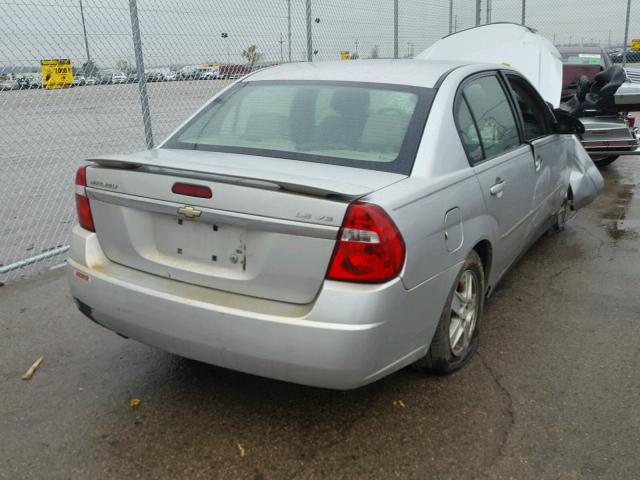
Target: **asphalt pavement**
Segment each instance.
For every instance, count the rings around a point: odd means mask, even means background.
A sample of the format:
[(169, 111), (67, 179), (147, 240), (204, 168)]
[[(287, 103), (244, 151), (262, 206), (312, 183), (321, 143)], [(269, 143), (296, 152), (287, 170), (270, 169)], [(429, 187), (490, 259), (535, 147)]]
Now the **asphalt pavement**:
[[(0, 287), (0, 479), (189, 478), (224, 479), (616, 479), (640, 479), (640, 289), (640, 196), (635, 192), (640, 178), (638, 157), (618, 161), (604, 171), (607, 186), (596, 202), (573, 218), (563, 233), (543, 236), (509, 274), (487, 303), (479, 352), (465, 369), (448, 377), (427, 377), (408, 368), (360, 390), (342, 392), (314, 389), (251, 376), (183, 359), (120, 337), (92, 323), (77, 312), (68, 291), (62, 269)], [(45, 359), (30, 381), (21, 380), (21, 375), (41, 354)], [(132, 398), (141, 402), (133, 409)]]

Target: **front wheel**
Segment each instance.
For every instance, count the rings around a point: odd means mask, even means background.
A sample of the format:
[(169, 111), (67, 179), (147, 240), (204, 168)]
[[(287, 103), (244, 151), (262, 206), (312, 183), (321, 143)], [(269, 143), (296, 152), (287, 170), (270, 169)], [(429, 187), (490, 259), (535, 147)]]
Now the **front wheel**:
[(466, 259), (449, 294), (437, 328), (426, 356), (416, 362), (415, 367), (422, 370), (441, 375), (450, 374), (466, 365), (477, 349), (478, 343), (479, 326), (484, 304), (485, 281), (483, 265), (477, 253), (473, 251)]
[(608, 156), (604, 157), (599, 157), (593, 158), (593, 161), (596, 166), (600, 168), (603, 167), (608, 166), (619, 158), (619, 156)]

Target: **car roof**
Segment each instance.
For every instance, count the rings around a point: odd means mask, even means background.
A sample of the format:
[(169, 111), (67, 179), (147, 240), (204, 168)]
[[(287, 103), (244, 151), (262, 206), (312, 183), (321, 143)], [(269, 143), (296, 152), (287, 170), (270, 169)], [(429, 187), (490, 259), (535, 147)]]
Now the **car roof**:
[(285, 64), (260, 70), (246, 77), (244, 81), (301, 80), (346, 81), (404, 85), (431, 88), (437, 86), (439, 79), (448, 72), (466, 63), (456, 62), (408, 59), (373, 59), (367, 60), (330, 61), (324, 62), (305, 62)]

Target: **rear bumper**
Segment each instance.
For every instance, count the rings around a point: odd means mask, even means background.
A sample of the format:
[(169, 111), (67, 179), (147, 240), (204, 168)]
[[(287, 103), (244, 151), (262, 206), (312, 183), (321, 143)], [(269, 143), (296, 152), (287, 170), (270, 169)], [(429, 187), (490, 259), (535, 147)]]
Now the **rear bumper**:
[(187, 284), (145, 273), (112, 263), (102, 253), (96, 235), (76, 226), (74, 230), (68, 270), (71, 293), (82, 305), (82, 310), (99, 324), (122, 335), (185, 357), (244, 372), (307, 385), (338, 389), (355, 388), (369, 383), (405, 366), (424, 355), (434, 333), (448, 291), (454, 280), (457, 267), (452, 268), (411, 290), (406, 290), (399, 279), (382, 285), (359, 285), (326, 281), (314, 303), (306, 305), (295, 305), (250, 297)]
[(581, 142), (586, 151), (592, 156), (613, 156), (636, 155), (640, 154), (640, 143), (637, 137), (637, 129), (628, 127), (624, 126), (616, 130), (611, 134), (597, 137), (588, 130)]

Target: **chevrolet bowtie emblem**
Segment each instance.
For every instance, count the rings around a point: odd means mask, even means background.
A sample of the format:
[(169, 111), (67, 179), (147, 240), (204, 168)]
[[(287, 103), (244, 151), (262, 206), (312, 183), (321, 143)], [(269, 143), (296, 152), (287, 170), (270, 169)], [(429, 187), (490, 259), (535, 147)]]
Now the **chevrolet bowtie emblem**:
[(178, 214), (187, 218), (193, 219), (194, 218), (200, 217), (202, 213), (202, 210), (192, 206), (183, 206), (185, 207), (181, 207), (177, 210)]

